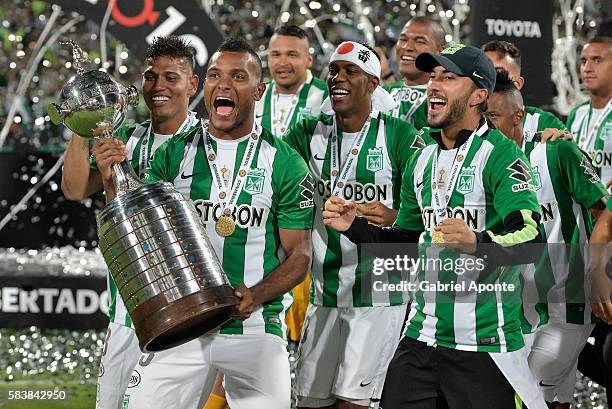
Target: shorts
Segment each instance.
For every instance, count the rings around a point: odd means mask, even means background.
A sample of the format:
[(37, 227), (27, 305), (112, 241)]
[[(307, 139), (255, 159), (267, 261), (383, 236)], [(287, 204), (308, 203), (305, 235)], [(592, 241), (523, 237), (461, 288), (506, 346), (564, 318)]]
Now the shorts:
[(406, 312), (406, 305), (349, 308), (343, 307), (336, 308), (311, 305), (308, 308), (299, 349), (296, 370), (296, 391), (299, 407), (324, 407), (332, 404), (338, 399), (369, 407), (370, 402), (377, 402), (380, 397), (388, 364), (399, 341)]
[(111, 322), (108, 327), (102, 354), (97, 384), (96, 409), (116, 409), (120, 408), (133, 371), (142, 353), (139, 347), (138, 341), (134, 329), (123, 325)]
[[(438, 409), (442, 408), (457, 409), (513, 409), (520, 408), (522, 404), (513, 387), (493, 358), (494, 355), (506, 355), (515, 353), (495, 353), (463, 351), (437, 346), (429, 346), (423, 342), (405, 336), (401, 341), (389, 366), (383, 390), (380, 409)], [(537, 396), (526, 406), (530, 409), (547, 408), (535, 385), (531, 386)], [(530, 375), (527, 367), (526, 356), (523, 355), (525, 375)]]
[(257, 334), (225, 335), (213, 334), (204, 336), (169, 350), (144, 355), (135, 369), (133, 378), (138, 379), (126, 392), (128, 403), (125, 407), (129, 409), (201, 409), (206, 401), (212, 388), (217, 370), (223, 371), (227, 404), (233, 409), (286, 409), (290, 407), (290, 392), (291, 386), (289, 365), (286, 341), (276, 335), (261, 333)]
[(546, 401), (551, 402), (557, 401), (563, 403), (573, 403), (578, 357), (594, 327), (594, 323), (582, 325), (551, 321), (547, 324), (537, 329), (533, 345), (529, 357), (529, 366), (537, 381)]

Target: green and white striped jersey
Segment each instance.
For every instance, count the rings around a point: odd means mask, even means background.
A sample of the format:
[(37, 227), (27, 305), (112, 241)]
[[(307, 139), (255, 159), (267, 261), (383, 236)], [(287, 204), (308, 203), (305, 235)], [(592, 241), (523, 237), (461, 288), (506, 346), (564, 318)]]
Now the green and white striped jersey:
[[(364, 203), (378, 201), (390, 208), (398, 208), (402, 172), (409, 158), (416, 149), (426, 144), (410, 124), (384, 114), (377, 114), (372, 120), (356, 162), (341, 191), (341, 196), (346, 200)], [(313, 237), (312, 285), (310, 299), (311, 304), (329, 307), (360, 307), (376, 305), (399, 305), (406, 302), (406, 295), (400, 292), (376, 293), (376, 300), (372, 300), (372, 293), (368, 285), (362, 285), (363, 264), (358, 246), (336, 231), (323, 225), (321, 210), (315, 214)], [(333, 189), (330, 181), (334, 116), (323, 113), (316, 118), (309, 118), (300, 122), (287, 133), (284, 140), (297, 150), (308, 164), (315, 181), (315, 203), (319, 211), (331, 194)], [(339, 169), (343, 168), (355, 139), (344, 135), (338, 129)]]
[(297, 93), (291, 96), (291, 108), (287, 109), (287, 112), (282, 112), (278, 105), (278, 94), (274, 92), (275, 88), (274, 80), (267, 84), (266, 90), (262, 98), (256, 103), (255, 112), (256, 121), (262, 126), (276, 136), (281, 137), (286, 133), (288, 129), (305, 116), (316, 116), (320, 113), (320, 109), (323, 101), (328, 95), (327, 83), (313, 76), (310, 70), (308, 70), (305, 82)]
[(427, 85), (407, 86), (404, 81), (399, 81), (382, 87), (389, 92), (399, 106), (392, 112), (387, 112), (392, 116), (401, 119), (410, 123), (418, 130), (428, 126), (427, 121), (427, 99), (426, 95), (427, 89)]
[[(472, 263), (475, 268), (469, 268), (466, 260), (463, 274), (454, 268), (440, 267), (444, 265), (457, 266), (454, 260), (472, 258), (432, 245), (432, 230), (437, 223), (432, 191), (437, 184), (449, 181), (432, 180), (432, 166), (434, 155), (450, 154), (452, 160), (458, 149), (443, 150), (438, 143), (419, 150), (410, 160), (404, 173), (401, 192), (401, 203), (396, 225), (404, 229), (422, 232), (420, 240), (424, 245), (419, 255), (423, 260), (422, 266), (432, 263), (426, 260), (442, 260), (431, 267), (419, 268), (417, 272), (417, 286), (406, 327), (405, 336), (425, 342), (468, 351), (503, 352), (520, 349), (524, 344), (521, 332), (520, 270), (514, 266), (508, 267), (488, 268), (484, 274)], [(531, 176), (528, 161), (517, 145), (497, 130), (488, 129), (482, 136), (474, 135), (471, 147), (461, 161), (457, 182), (446, 207), (447, 216), (462, 219), (475, 232), (487, 231), (493, 242), (503, 245), (511, 245), (530, 241), (537, 237), (537, 225), (532, 217), (532, 213), (540, 213), (537, 199), (529, 183)], [(503, 220), (512, 212), (520, 212), (526, 225), (522, 231), (505, 234)], [(472, 282), (486, 284), (513, 285), (516, 290), (477, 292), (468, 285)], [(426, 283), (458, 284), (466, 286), (464, 291), (449, 286), (445, 291), (432, 291)], [(439, 139), (439, 133), (430, 132), (433, 139)]]
[[(524, 313), (523, 332), (528, 333), (550, 320), (576, 324), (591, 323), (591, 312), (585, 291), (585, 274), (584, 251), (594, 225), (589, 209), (608, 194), (606, 190), (587, 156), (572, 142), (561, 140), (543, 143), (536, 137), (534, 143), (525, 143), (526, 151), (533, 169), (533, 182), (541, 209), (542, 218), (541, 222), (543, 242), (548, 242), (547, 250), (536, 265), (535, 280), (525, 283), (524, 294)], [(543, 300), (536, 305), (535, 300)]]
[(598, 110), (593, 110), (589, 100), (574, 108), (570, 113), (567, 120), (567, 127), (574, 136), (575, 140), (579, 147), (590, 155), (592, 162), (605, 185), (612, 177), (612, 100), (609, 100), (605, 108)]
[(531, 138), (536, 132), (543, 131), (544, 129), (551, 128), (565, 130), (566, 128), (562, 121), (553, 114), (536, 107), (530, 106), (524, 106), (523, 128), (524, 134)]
[[(188, 132), (174, 137), (158, 150), (147, 171), (146, 182), (171, 181), (179, 192), (192, 199), (205, 227), (215, 251), (232, 286), (235, 287), (243, 283), (248, 287), (252, 287), (266, 277), (282, 263), (285, 257), (279, 237), (279, 229), (294, 229), (307, 230), (312, 228), (313, 208), (312, 193), (312, 179), (302, 158), (285, 143), (260, 126), (261, 134), (257, 139), (251, 169), (247, 172), (244, 186), (237, 200), (234, 213), (237, 229), (230, 237), (220, 237), (215, 230), (215, 223), (222, 213), (223, 205), (219, 197), (220, 192), (214, 181), (205, 149), (205, 138), (202, 127), (195, 127)], [(289, 293), (263, 303), (246, 321), (230, 321), (219, 330), (224, 334), (239, 334), (270, 333), (283, 337), (286, 332), (285, 313), (293, 300)], [(232, 169), (228, 185), (236, 178), (251, 137), (250, 134), (233, 141), (211, 139), (212, 148), (220, 158), (223, 148), (231, 152), (229, 163)]]
[[(139, 164), (142, 153), (142, 144), (147, 135), (150, 125), (150, 119), (139, 124), (125, 125), (114, 131), (115, 137), (120, 137), (126, 146), (127, 154), (133, 169), (138, 175), (140, 164)], [(118, 324), (133, 328), (133, 324), (128, 312), (119, 293), (115, 282), (109, 273), (107, 276), (107, 286), (109, 305), (108, 311), (109, 321)], [(148, 157), (145, 160), (145, 169), (155, 150), (171, 137), (171, 135), (158, 135), (151, 133), (148, 137), (147, 142), (148, 146), (146, 151)], [(183, 125), (186, 130), (199, 123), (195, 116), (191, 114)], [(95, 167), (97, 166), (93, 154), (90, 160), (90, 164)]]

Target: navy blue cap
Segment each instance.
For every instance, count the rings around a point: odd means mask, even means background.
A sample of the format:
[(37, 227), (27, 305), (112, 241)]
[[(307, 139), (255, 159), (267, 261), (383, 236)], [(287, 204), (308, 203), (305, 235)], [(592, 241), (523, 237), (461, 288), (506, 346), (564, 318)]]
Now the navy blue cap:
[(416, 67), (420, 70), (426, 72), (432, 72), (436, 66), (441, 66), (447, 70), (458, 75), (471, 78), (478, 87), (488, 90), (488, 96), (492, 96), (495, 85), (496, 72), (492, 62), (480, 48), (462, 44), (455, 44), (443, 50), (440, 54), (423, 53), (418, 56), (415, 62)]

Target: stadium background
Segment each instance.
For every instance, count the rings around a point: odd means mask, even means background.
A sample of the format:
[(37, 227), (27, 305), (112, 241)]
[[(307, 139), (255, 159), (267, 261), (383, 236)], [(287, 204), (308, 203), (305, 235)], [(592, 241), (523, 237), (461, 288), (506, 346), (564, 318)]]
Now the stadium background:
[[(60, 188), (62, 155), (70, 136), (64, 126), (54, 126), (46, 114), (46, 105), (55, 99), (63, 84), (72, 76), (70, 49), (59, 47), (58, 40), (71, 38), (87, 51), (93, 63), (113, 74), (122, 84), (139, 84), (142, 63), (138, 57), (146, 43), (144, 38), (177, 13), (185, 18), (174, 24), (174, 34), (192, 34), (202, 39), (210, 53), (225, 36), (243, 36), (255, 46), (265, 62), (267, 42), (277, 24), (295, 23), (309, 30), (314, 61), (312, 73), (323, 77), (332, 48), (343, 39), (364, 41), (381, 47), (394, 67), (393, 47), (403, 23), (416, 14), (435, 15), (447, 29), (447, 41), (480, 44), (489, 37), (517, 42), (524, 51), (523, 70), (527, 79), (526, 103), (541, 106), (565, 116), (571, 107), (585, 99), (577, 75), (577, 50), (593, 33), (612, 35), (612, 0), (587, 0), (491, 1), (479, 0), (361, 0), (339, 1), (276, 0), (272, 1), (188, 0), (178, 2), (155, 0), (113, 0), (114, 12), (105, 0), (57, 0), (63, 7), (44, 1), (0, 0), (0, 205), (0, 408), (94, 408), (95, 384), (105, 331), (105, 266), (96, 250), (95, 211), (104, 205), (102, 194), (78, 203), (65, 201)], [(578, 377), (575, 400), (577, 408), (608, 408), (602, 389), (587, 378)], [(8, 401), (9, 390), (55, 390), (66, 392), (66, 400), (46, 401)], [(137, 121), (148, 116), (143, 102), (129, 114), (128, 121)], [(541, 36), (525, 25), (518, 29), (511, 24), (536, 20)], [(200, 111), (203, 104), (197, 97), (192, 104)], [(206, 56), (201, 53), (201, 66), (205, 65)]]

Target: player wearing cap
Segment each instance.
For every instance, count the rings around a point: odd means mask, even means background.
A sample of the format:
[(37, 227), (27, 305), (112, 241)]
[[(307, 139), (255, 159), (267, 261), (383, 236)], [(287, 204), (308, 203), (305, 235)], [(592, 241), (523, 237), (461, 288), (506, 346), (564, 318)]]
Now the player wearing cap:
[(256, 119), (265, 128), (269, 130), (277, 137), (282, 137), (290, 127), (305, 115), (314, 116), (319, 114), (321, 105), (327, 94), (327, 88), (325, 82), (313, 76), (310, 70), (312, 63), (312, 58), (310, 54), (308, 37), (305, 31), (295, 25), (286, 25), (276, 29), (268, 44), (268, 67), (273, 80), (267, 86), (264, 95), (256, 104)]
[[(525, 82), (525, 78), (521, 76), (521, 52), (519, 48), (511, 42), (495, 40), (482, 45), (482, 48), (486, 55), (493, 61), (495, 68), (503, 68), (508, 72), (516, 87), (521, 90)], [(562, 121), (553, 114), (536, 107), (530, 106), (525, 106), (522, 127), (527, 137), (530, 138), (538, 132), (544, 131), (546, 128), (566, 129)]]
[[(425, 52), (438, 53), (443, 49), (446, 42), (444, 29), (440, 23), (427, 16), (417, 16), (409, 20), (404, 26), (395, 45), (396, 60), (402, 80), (383, 86), (396, 101), (397, 107), (390, 112), (391, 115), (411, 123), (418, 129), (427, 126), (427, 116), (426, 85), (429, 80), (429, 76), (416, 68), (415, 61), (418, 55)], [(387, 66), (388, 73), (383, 72), (383, 78), (393, 74)]]
[(580, 57), (580, 73), (583, 85), (591, 98), (574, 108), (570, 113), (567, 120), (567, 126), (574, 135), (579, 146), (589, 154), (603, 182), (609, 187), (612, 183), (612, 80), (612, 37), (594, 37), (583, 47)]
[[(313, 232), (312, 291), (301, 340), (297, 370), (296, 391), (299, 407), (324, 407), (340, 405), (345, 408), (362, 408), (379, 399), (387, 364), (397, 343), (406, 309), (406, 295), (401, 292), (382, 292), (374, 294), (369, 286), (362, 282), (364, 270), (359, 248), (337, 232), (324, 226), (321, 213), (316, 211)], [(294, 147), (309, 165), (315, 180), (315, 204), (320, 210), (329, 195), (337, 195), (359, 203), (360, 210), (373, 224), (392, 225), (397, 213), (402, 172), (411, 154), (425, 143), (410, 124), (381, 113), (394, 106), (394, 101), (380, 86), (380, 62), (374, 51), (359, 43), (347, 41), (340, 44), (331, 57), (327, 81), (330, 97), (324, 102), (320, 116), (302, 120), (286, 134), (284, 140)]]
[[(417, 269), (418, 284), (404, 335), (387, 370), (381, 408), (434, 409), (439, 401), (445, 401), (450, 409), (506, 409), (518, 407), (515, 391), (530, 409), (547, 409), (529, 369), (520, 328), (520, 283), (518, 269), (511, 267), (499, 267), (500, 264), (521, 264), (536, 259), (527, 249), (527, 244), (539, 241), (539, 206), (530, 184), (531, 172), (526, 158), (517, 146), (498, 131), (490, 128), (482, 115), (495, 83), (495, 69), (482, 50), (457, 43), (437, 55), (423, 54), (416, 59), (417, 68), (431, 73), (428, 91), (428, 124), (442, 131), (429, 133), (437, 143), (417, 151), (409, 161), (403, 176), (400, 209), (395, 225), (388, 230), (373, 226), (356, 216), (354, 204), (335, 197), (328, 199), (323, 215), (325, 224), (338, 230), (355, 243), (421, 242), (426, 245), (419, 250), (426, 267)], [(483, 293), (470, 288), (471, 283), (496, 283), (509, 289), (504, 292), (498, 287)], [(465, 284), (447, 291), (433, 291), (419, 283)], [(464, 260), (462, 272), (452, 266), (458, 258)], [(454, 247), (465, 253), (475, 253), (478, 257), (454, 253)], [(468, 258), (474, 261), (468, 269)]]
[[(588, 209), (603, 210), (607, 193), (588, 158), (573, 142), (562, 140), (540, 143), (540, 137), (526, 137), (522, 129), (523, 101), (520, 92), (509, 77), (506, 70), (498, 71), (495, 91), (489, 102), (488, 114), (497, 128), (520, 146), (528, 157), (533, 168), (533, 183), (542, 211), (543, 238), (549, 243), (536, 266), (535, 277), (532, 268), (525, 276), (527, 282), (524, 290), (532, 290), (523, 294), (523, 310), (534, 334), (526, 338), (530, 350), (529, 365), (547, 402), (555, 409), (569, 408), (573, 399), (578, 355), (584, 346), (594, 326), (587, 296), (585, 261), (582, 255), (593, 227), (593, 221)], [(545, 324), (536, 330), (536, 325)]]

